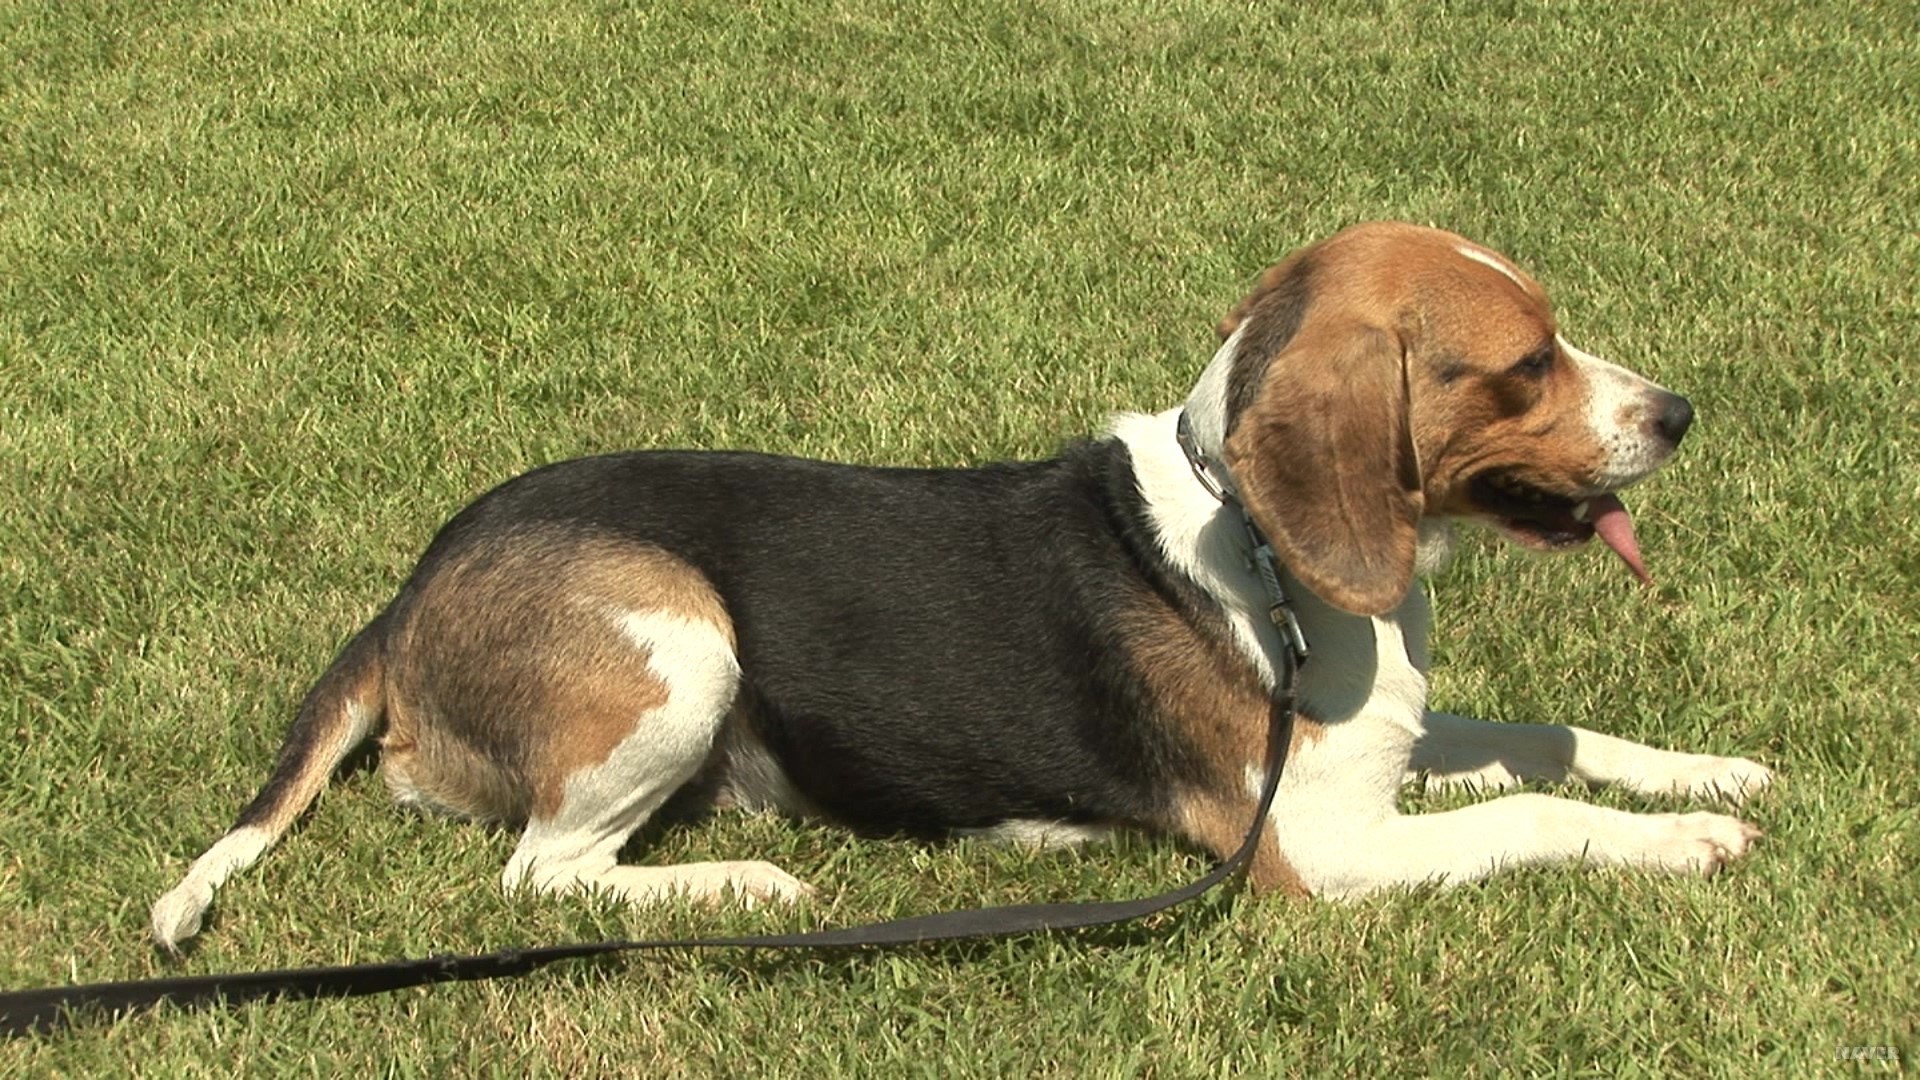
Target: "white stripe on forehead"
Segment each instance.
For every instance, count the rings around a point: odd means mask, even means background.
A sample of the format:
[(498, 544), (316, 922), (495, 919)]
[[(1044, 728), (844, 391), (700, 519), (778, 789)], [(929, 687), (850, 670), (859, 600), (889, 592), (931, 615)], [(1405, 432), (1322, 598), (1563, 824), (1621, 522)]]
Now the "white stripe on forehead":
[(1457, 245), (1456, 250), (1464, 256), (1474, 261), (1493, 268), (1524, 289), (1527, 287), (1513, 268), (1502, 259), (1488, 251), (1467, 245)]

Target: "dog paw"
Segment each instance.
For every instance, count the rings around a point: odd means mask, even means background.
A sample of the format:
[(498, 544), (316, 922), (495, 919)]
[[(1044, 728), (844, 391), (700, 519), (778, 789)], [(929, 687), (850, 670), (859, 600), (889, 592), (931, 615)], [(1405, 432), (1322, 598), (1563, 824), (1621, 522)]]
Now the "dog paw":
[(761, 861), (733, 861), (708, 864), (718, 872), (717, 877), (702, 895), (713, 900), (730, 899), (751, 909), (766, 901), (775, 901), (791, 905), (815, 894), (814, 889), (775, 865)]
[(1683, 761), (1658, 782), (1643, 786), (1655, 793), (1681, 795), (1686, 797), (1719, 799), (1735, 806), (1743, 804), (1747, 799), (1770, 786), (1773, 781), (1773, 773), (1764, 766), (1743, 758), (1729, 758), (1704, 755), (1686, 755)]
[(1710, 812), (1651, 816), (1648, 822), (1650, 833), (1646, 847), (1630, 860), (1647, 868), (1677, 873), (1690, 873), (1709, 877), (1730, 861), (1745, 854), (1763, 834), (1755, 826), (1731, 817)]
[(629, 903), (647, 905), (671, 902), (677, 898), (711, 904), (734, 902), (751, 909), (769, 901), (792, 904), (815, 894), (813, 889), (775, 865), (762, 861), (718, 861), (658, 867), (620, 866), (592, 879), (576, 882), (576, 887), (605, 889)]

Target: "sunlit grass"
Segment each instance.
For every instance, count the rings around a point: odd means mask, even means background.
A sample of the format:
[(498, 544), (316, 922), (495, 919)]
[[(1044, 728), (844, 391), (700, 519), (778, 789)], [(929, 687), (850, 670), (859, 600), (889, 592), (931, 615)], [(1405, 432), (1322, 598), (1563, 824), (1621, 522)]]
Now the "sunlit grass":
[(1199, 857), (1143, 839), (1078, 855), (851, 840), (831, 829), (743, 818), (667, 833), (650, 859), (768, 856), (822, 890), (800, 913), (636, 913), (585, 901), (507, 902), (494, 887), (510, 837), (396, 814), (367, 773), (338, 784), (280, 850), (223, 892), (197, 952), (170, 964), (143, 941), (145, 908), (253, 792), (304, 684), (391, 592), (436, 525), (476, 493), (536, 463), (627, 446), (735, 447), (917, 465), (1043, 454), (1116, 411), (1178, 401), (1211, 350), (1210, 327), (1265, 262), (1353, 220), (1394, 216), (1456, 228), (1516, 256), (1555, 292), (1571, 337), (1690, 394), (1702, 417), (1676, 465), (1631, 498), (1660, 591), (1643, 595), (1600, 553), (1543, 561), (1477, 541), (1436, 589), (1440, 705), (1497, 719), (1573, 721), (1643, 740), (1760, 757), (1783, 781), (1748, 812), (1770, 835), (1753, 856), (1710, 883), (1557, 870), (1344, 906), (1235, 898), (1131, 938), (1003, 943), (857, 959), (652, 958), (378, 999), (139, 1019), (0, 1049), (0, 1072), (229, 1074), (235, 1071), (1118, 1076), (1645, 1071), (1730, 1074), (1830, 1062), (1846, 1046), (1914, 1046), (1916, 648), (1920, 635), (1920, 415), (1909, 356), (1916, 335), (1915, 38), (1899, 5), (1341, 4), (1294, 8), (1109, 2), (851, 3), (296, 5), (17, 3), (0, 14), (0, 599), (0, 985), (387, 958), (603, 935), (835, 924), (998, 900), (1146, 894), (1199, 872)]

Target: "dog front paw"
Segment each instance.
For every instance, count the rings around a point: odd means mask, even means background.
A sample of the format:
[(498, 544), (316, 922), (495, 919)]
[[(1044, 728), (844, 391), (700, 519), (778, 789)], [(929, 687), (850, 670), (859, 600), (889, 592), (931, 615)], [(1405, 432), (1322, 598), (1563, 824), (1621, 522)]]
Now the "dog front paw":
[(1673, 794), (1696, 798), (1714, 798), (1738, 806), (1773, 783), (1773, 772), (1749, 759), (1698, 755), (1684, 755), (1665, 776), (1644, 778), (1640, 788), (1650, 794)]
[(775, 865), (762, 861), (731, 861), (710, 864), (714, 869), (712, 875), (695, 880), (694, 889), (709, 898), (716, 899), (728, 894), (733, 901), (751, 909), (768, 900), (791, 905), (816, 894), (814, 889)]
[(1738, 819), (1714, 813), (1651, 815), (1647, 820), (1649, 830), (1644, 847), (1627, 860), (1647, 868), (1676, 873), (1688, 873), (1711, 876), (1727, 863), (1745, 854), (1763, 834), (1754, 826)]

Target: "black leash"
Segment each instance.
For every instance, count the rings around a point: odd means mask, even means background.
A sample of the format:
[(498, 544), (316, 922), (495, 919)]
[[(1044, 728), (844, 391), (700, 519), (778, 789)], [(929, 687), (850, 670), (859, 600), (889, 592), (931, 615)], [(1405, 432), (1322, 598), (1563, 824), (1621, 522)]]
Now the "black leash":
[(167, 1003), (184, 1008), (237, 1005), (254, 1001), (357, 997), (442, 982), (472, 981), (521, 975), (560, 961), (639, 951), (702, 949), (873, 949), (951, 941), (1091, 929), (1134, 921), (1193, 900), (1245, 868), (1256, 853), (1286, 758), (1297, 700), (1298, 672), (1309, 650), (1278, 579), (1271, 549), (1223, 476), (1213, 476), (1183, 412), (1177, 422), (1177, 436), (1199, 480), (1224, 504), (1238, 510), (1252, 547), (1251, 557), (1269, 597), (1269, 615), (1282, 636), (1268, 736), (1266, 776), (1249, 831), (1238, 849), (1204, 876), (1180, 888), (1139, 899), (1012, 905), (935, 913), (846, 928), (782, 934), (701, 938), (618, 940), (350, 965), (148, 979), (0, 992), (0, 1036), (15, 1037), (58, 1030), (80, 1018), (102, 1014), (112, 1018)]
[(91, 1016), (116, 1017), (167, 1003), (180, 1007), (234, 1006), (251, 1001), (357, 997), (436, 983), (490, 979), (524, 974), (560, 961), (638, 951), (693, 949), (871, 949), (959, 940), (1090, 929), (1134, 921), (1196, 899), (1247, 866), (1256, 852), (1277, 787), (1291, 733), (1298, 658), (1288, 654), (1283, 660), (1269, 729), (1266, 778), (1253, 822), (1240, 848), (1202, 877), (1180, 888), (1141, 899), (1024, 904), (934, 913), (854, 927), (780, 934), (701, 938), (618, 940), (339, 966), (161, 978), (0, 992), (0, 1034), (11, 1037), (54, 1031)]

